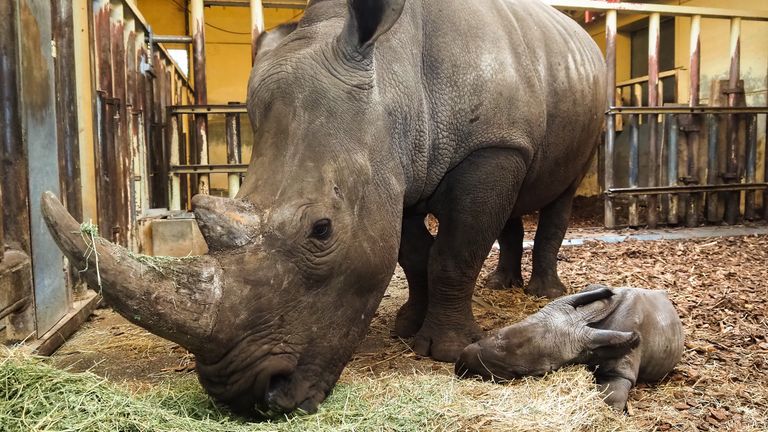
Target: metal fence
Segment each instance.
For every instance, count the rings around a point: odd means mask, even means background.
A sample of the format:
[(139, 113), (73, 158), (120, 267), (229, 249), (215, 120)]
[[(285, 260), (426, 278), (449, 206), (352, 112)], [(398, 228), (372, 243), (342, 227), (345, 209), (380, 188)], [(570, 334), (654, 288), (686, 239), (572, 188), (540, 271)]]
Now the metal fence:
[[(742, 219), (768, 218), (768, 172), (763, 173), (763, 182), (757, 182), (758, 117), (768, 115), (768, 107), (745, 107), (744, 88), (740, 78), (741, 23), (747, 20), (768, 21), (768, 12), (662, 5), (570, 0), (549, 0), (549, 4), (564, 10), (604, 11), (605, 19), (608, 110), (606, 114), (605, 140), (601, 155), (601, 161), (605, 199), (604, 224), (611, 229), (620, 225), (656, 227), (659, 223), (695, 225), (702, 222), (735, 224)], [(619, 13), (648, 14), (649, 41), (648, 58), (648, 107), (640, 107), (639, 97), (633, 97), (635, 106), (620, 106), (616, 80), (616, 53), (617, 17)], [(660, 23), (662, 16), (682, 16), (691, 18), (690, 42), (691, 46), (688, 72), (690, 97), (687, 106), (661, 106), (659, 65)], [(722, 99), (713, 93), (709, 106), (700, 106), (701, 18), (726, 19), (730, 21), (730, 59), (729, 80), (718, 86)], [(615, 157), (617, 125), (628, 124), (629, 148), (627, 159), (619, 160)], [(645, 172), (640, 171), (639, 148), (641, 144), (638, 131), (641, 123), (648, 123), (648, 162)], [(625, 167), (629, 173), (626, 187), (618, 187), (615, 174)], [(760, 216), (757, 195), (762, 191), (763, 204)], [(640, 207), (645, 202), (645, 213)]]

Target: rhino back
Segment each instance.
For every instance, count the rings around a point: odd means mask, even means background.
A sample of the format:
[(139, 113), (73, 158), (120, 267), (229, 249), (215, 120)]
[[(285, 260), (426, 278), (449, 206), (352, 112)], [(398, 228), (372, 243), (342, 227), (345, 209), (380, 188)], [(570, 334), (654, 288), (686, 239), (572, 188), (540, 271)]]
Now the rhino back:
[(683, 328), (677, 312), (664, 291), (633, 288), (614, 288), (620, 304), (601, 327), (624, 331), (638, 331), (641, 336), (641, 343), (638, 349), (640, 353), (638, 376), (638, 381), (652, 382), (662, 378), (673, 369), (682, 356), (684, 339)]
[(579, 177), (590, 158), (601, 127), (604, 104), (604, 66), (601, 55), (591, 38), (571, 19), (538, 1), (522, 0), (423, 0), (407, 2), (402, 18), (376, 48), (377, 87), (388, 112), (393, 137), (406, 170), (406, 206), (430, 196), (446, 173), (474, 151), (489, 147), (508, 147), (518, 149), (527, 163), (527, 175), (517, 209), (521, 213), (550, 202)]

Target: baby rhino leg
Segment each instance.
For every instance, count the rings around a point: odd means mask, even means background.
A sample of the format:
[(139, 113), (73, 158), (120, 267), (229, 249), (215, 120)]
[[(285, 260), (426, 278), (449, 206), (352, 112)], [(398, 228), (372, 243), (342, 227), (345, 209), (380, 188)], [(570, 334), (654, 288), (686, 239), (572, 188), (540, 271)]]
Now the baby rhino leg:
[(626, 407), (629, 392), (633, 385), (630, 380), (622, 377), (615, 376), (611, 377), (597, 377), (597, 381), (598, 387), (604, 397), (604, 401), (610, 406), (617, 410), (623, 411)]

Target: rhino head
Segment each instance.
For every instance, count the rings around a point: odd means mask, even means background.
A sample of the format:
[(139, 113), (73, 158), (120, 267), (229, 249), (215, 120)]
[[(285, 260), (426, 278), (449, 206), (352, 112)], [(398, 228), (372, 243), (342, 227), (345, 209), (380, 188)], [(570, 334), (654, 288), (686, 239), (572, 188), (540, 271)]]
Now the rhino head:
[(598, 287), (574, 295), (563, 297), (548, 304), (539, 311), (520, 322), (494, 332), (483, 339), (466, 347), (456, 363), (455, 371), (458, 376), (478, 376), (484, 379), (497, 380), (509, 380), (526, 376), (539, 376), (569, 364), (593, 362), (597, 359), (621, 357), (639, 344), (639, 333), (600, 329), (593, 327), (612, 313), (617, 306), (613, 291), (605, 287)]
[(367, 329), (397, 263), (405, 177), (389, 135), (384, 108), (376, 89), (373, 57), (376, 40), (394, 25), (403, 9), (404, 0), (348, 0), (348, 13), (339, 13), (337, 2), (313, 2), (299, 27), (274, 48), (259, 55), (252, 71), (248, 89), (248, 110), (257, 142), (243, 185), (234, 200), (196, 195), (192, 204), (200, 228), (209, 246), (209, 255), (149, 264), (103, 238), (92, 242), (81, 235), (78, 225), (50, 192), (42, 197), (45, 219), (58, 244), (76, 266), (89, 269), (83, 274), (91, 286), (97, 286), (96, 259), (97, 255), (104, 298), (123, 316), (152, 332), (184, 346), (195, 355), (200, 382), (212, 396), (242, 414), (285, 413), (300, 409), (312, 413), (329, 393)]

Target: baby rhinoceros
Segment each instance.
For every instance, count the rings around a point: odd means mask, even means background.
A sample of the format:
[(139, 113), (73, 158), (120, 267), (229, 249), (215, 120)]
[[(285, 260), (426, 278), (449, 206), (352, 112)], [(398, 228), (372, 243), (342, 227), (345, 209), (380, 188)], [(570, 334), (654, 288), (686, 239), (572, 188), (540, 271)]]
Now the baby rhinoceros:
[(593, 372), (599, 387), (609, 405), (620, 410), (625, 409), (629, 391), (638, 381), (647, 382), (658, 381), (671, 371), (680, 359), (683, 351), (683, 328), (677, 313), (664, 291), (629, 288), (611, 288), (600, 285), (591, 285), (580, 293), (560, 298), (548, 304), (538, 312), (515, 324), (504, 328), (465, 348), (456, 365), (456, 373), (460, 376), (478, 375), (486, 379), (508, 380), (520, 377), (541, 375), (569, 364), (586, 364)]

